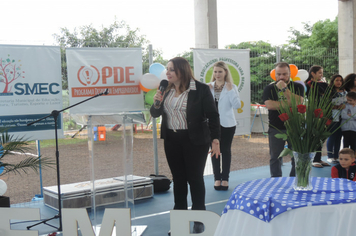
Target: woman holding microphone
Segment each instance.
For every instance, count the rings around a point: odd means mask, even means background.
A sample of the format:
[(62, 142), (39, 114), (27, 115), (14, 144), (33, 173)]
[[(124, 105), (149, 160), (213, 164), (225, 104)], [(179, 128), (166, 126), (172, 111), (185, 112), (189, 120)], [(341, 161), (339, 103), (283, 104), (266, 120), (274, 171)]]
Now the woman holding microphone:
[[(212, 96), (208, 86), (194, 79), (188, 60), (181, 57), (177, 57), (170, 60), (167, 65), (167, 72), (168, 86), (163, 93), (158, 90), (154, 97), (155, 102), (150, 109), (151, 117), (157, 117), (162, 116), (161, 129), (161, 138), (164, 139), (164, 147), (167, 161), (173, 177), (174, 209), (186, 210), (188, 208), (187, 197), (189, 183), (192, 202), (192, 210), (205, 210), (205, 187), (203, 175), (207, 156), (211, 146), (211, 155), (220, 156), (220, 129), (219, 116)], [(202, 232), (204, 228), (203, 224), (199, 222), (194, 222), (193, 233), (198, 233)], [(160, 101), (158, 107), (156, 101)]]

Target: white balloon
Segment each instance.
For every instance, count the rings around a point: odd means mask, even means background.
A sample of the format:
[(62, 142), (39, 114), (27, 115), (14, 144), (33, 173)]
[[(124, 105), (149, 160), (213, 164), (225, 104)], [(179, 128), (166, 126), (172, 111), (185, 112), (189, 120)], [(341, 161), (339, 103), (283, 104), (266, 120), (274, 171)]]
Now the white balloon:
[(303, 82), (308, 78), (309, 74), (306, 70), (302, 69), (299, 69), (297, 74), (296, 77), (299, 77), (302, 82)]
[(7, 184), (5, 183), (6, 182), (0, 179), (0, 196), (2, 196), (7, 190)]
[(164, 71), (161, 72), (160, 76), (160, 80), (168, 80), (166, 74), (167, 70), (165, 68)]
[(147, 73), (142, 76), (141, 81), (142, 86), (148, 89), (154, 89), (158, 88), (160, 83), (160, 79), (155, 75), (153, 74)]

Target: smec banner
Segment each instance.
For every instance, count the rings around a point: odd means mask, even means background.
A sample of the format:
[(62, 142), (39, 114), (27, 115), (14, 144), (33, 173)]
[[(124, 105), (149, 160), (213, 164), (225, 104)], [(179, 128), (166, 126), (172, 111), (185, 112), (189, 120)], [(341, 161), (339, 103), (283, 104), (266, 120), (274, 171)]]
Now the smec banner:
[(217, 49), (193, 49), (194, 71), (195, 78), (205, 83), (209, 83), (211, 81), (213, 73), (213, 66), (216, 62), (221, 61), (225, 62), (228, 66), (232, 76), (234, 84), (237, 86), (242, 107), (234, 111), (237, 124), (235, 134), (236, 135), (250, 134), (250, 67), (249, 56), (250, 50), (242, 49), (243, 50)]
[(108, 88), (108, 95), (104, 95), (90, 100), (70, 109), (70, 113), (74, 114), (89, 115), (93, 114), (100, 115), (107, 115), (122, 112), (144, 110), (144, 104), (143, 95), (139, 85), (139, 81), (142, 75), (142, 53), (141, 48), (70, 48), (66, 50), (68, 78), (70, 96), (70, 105), (74, 104), (103, 92)]
[[(19, 137), (24, 137), (30, 140), (34, 140), (55, 139), (55, 134), (54, 130), (55, 124), (53, 117), (48, 118), (30, 126), (27, 126), (28, 123), (35, 121), (50, 114), (54, 110), (62, 110), (61, 64), (59, 47), (44, 46), (6, 45), (0, 45), (0, 128), (7, 128), (9, 133)], [(62, 122), (62, 115), (57, 118), (58, 126), (58, 136), (63, 137)]]

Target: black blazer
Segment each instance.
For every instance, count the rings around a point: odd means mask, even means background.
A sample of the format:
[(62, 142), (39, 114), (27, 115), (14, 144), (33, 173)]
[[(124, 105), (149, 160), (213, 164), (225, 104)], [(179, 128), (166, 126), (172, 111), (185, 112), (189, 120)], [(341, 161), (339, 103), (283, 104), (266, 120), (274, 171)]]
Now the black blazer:
[[(187, 120), (189, 136), (192, 143), (196, 145), (200, 145), (210, 143), (214, 139), (220, 139), (220, 127), (219, 114), (218, 112), (208, 85), (202, 83), (198, 81), (195, 81), (196, 85), (196, 90), (190, 90), (188, 94), (187, 105), (186, 118)], [(150, 111), (152, 117), (158, 117), (162, 114), (161, 131), (161, 138), (164, 139), (166, 138), (167, 122), (167, 116), (163, 109), (163, 105), (161, 105), (157, 110), (152, 104)], [(162, 104), (164, 103), (166, 97), (169, 93), (166, 93), (163, 100)]]

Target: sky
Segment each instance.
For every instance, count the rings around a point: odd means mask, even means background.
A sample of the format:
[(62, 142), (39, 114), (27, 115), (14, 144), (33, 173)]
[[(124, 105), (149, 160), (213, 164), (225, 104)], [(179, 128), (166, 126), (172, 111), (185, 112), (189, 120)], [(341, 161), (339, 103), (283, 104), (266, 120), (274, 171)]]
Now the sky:
[[(75, 28), (91, 24), (99, 30), (103, 27), (107, 27), (116, 20), (124, 20), (132, 29), (139, 28), (139, 35), (145, 35), (155, 49), (162, 49), (164, 59), (169, 59), (195, 47), (194, 0), (69, 0), (8, 0), (1, 2), (0, 44), (51, 45), (55, 45), (53, 34), (60, 34), (60, 29), (65, 27), (72, 31)], [(224, 49), (226, 45), (263, 40), (275, 45), (285, 44), (291, 34), (287, 31), (292, 27), (302, 31), (303, 22), (308, 22), (312, 24), (320, 20), (334, 20), (338, 13), (338, 0), (217, 0), (218, 36), (218, 44), (220, 49)]]

